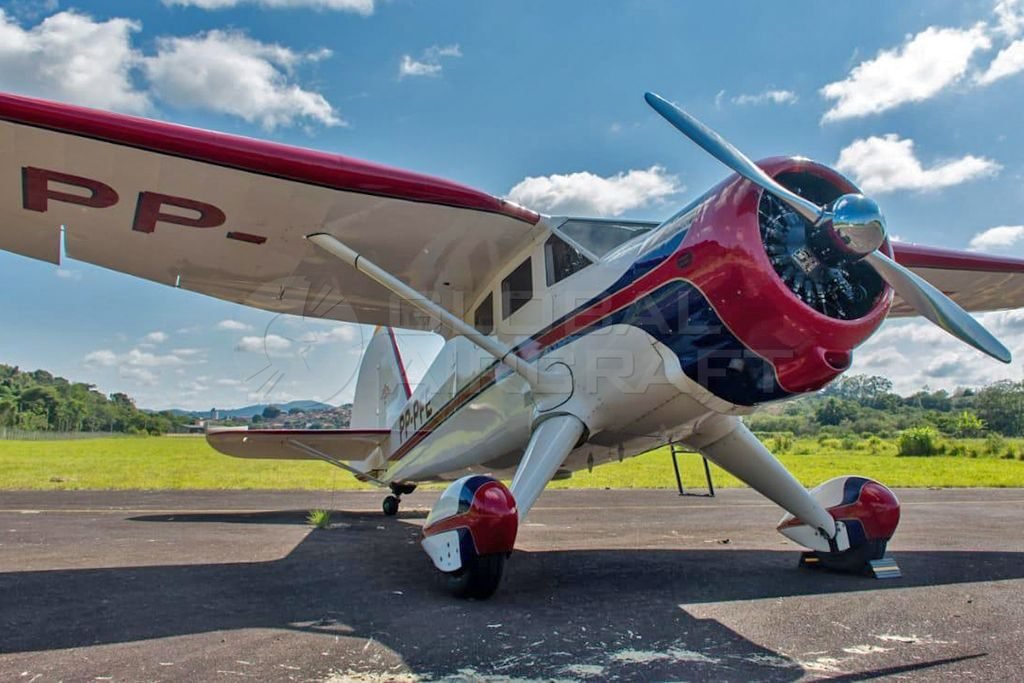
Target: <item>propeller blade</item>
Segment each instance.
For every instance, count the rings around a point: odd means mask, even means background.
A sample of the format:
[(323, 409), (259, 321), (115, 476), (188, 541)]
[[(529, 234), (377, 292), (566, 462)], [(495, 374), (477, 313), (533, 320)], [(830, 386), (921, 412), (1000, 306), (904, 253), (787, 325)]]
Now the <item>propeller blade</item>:
[(782, 186), (747, 157), (718, 134), (684, 111), (658, 95), (648, 92), (644, 95), (647, 103), (677, 129), (710, 154), (741, 176), (769, 192), (788, 205), (812, 224), (817, 224), (826, 212), (821, 207)]
[(1011, 363), (1011, 354), (1001, 343), (968, 313), (948, 297), (925, 280), (880, 252), (875, 250), (864, 258), (904, 301), (924, 317), (966, 343), (1004, 363)]

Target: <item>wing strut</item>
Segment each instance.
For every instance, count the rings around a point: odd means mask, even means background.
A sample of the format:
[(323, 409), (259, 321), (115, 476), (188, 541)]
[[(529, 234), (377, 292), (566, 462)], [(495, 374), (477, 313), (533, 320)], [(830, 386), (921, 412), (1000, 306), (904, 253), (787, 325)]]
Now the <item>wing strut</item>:
[(541, 372), (533, 365), (518, 356), (511, 347), (494, 338), (480, 333), (475, 328), (346, 245), (330, 234), (319, 233), (306, 236), (309, 241), (371, 279), (428, 315), (434, 317), (493, 356), (523, 378), (536, 393), (555, 393), (564, 391), (565, 376)]
[(351, 473), (360, 479), (366, 479), (380, 486), (387, 486), (387, 484), (379, 479), (365, 472), (359, 470), (313, 447), (296, 440), (288, 438), (285, 442), (287, 446), (347, 471)]

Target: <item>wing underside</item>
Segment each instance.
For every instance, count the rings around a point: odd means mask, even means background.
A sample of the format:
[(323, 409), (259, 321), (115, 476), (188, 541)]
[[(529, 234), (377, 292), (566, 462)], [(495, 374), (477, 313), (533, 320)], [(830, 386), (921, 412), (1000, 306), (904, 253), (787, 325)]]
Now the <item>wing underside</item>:
[[(894, 256), (899, 263), (909, 268), (939, 289), (967, 311), (980, 312), (1024, 307), (1024, 260), (973, 252), (948, 250), (898, 242), (893, 244)], [(890, 317), (910, 317), (918, 314), (897, 296), (890, 311)]]
[(172, 286), (271, 311), (354, 322), (418, 328), (430, 327), (421, 317), (370, 280), (320, 253), (304, 236), (317, 232), (328, 232), (459, 315), (466, 300), (494, 276), (507, 254), (534, 236), (539, 216), (502, 200), (450, 182), (337, 156), (158, 122), (0, 94), (0, 248), (57, 264), (62, 247), (69, 257)]

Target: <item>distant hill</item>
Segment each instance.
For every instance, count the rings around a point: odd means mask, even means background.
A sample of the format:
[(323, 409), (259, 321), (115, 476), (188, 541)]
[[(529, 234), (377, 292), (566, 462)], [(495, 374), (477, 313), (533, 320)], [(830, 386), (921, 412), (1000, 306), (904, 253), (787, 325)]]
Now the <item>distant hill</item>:
[[(262, 414), (265, 408), (272, 405), (287, 413), (292, 410), (300, 410), (305, 412), (329, 410), (335, 406), (312, 400), (297, 400), (282, 404), (257, 404), (231, 409), (216, 409), (217, 419), (251, 419), (252, 415)], [(168, 411), (175, 415), (186, 416), (201, 419), (210, 419), (213, 411), (197, 411), (178, 409)]]

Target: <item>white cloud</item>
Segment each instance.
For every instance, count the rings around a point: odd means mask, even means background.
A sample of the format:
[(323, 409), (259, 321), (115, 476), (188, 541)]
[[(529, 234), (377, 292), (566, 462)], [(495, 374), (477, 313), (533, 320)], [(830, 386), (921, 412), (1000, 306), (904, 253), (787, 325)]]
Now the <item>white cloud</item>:
[(663, 167), (656, 165), (644, 170), (632, 170), (607, 177), (602, 177), (587, 171), (538, 177), (527, 177), (512, 188), (507, 195), (510, 200), (539, 211), (556, 214), (603, 216), (618, 216), (625, 212), (659, 202), (683, 190), (676, 176), (668, 174)]
[(419, 77), (426, 76), (430, 77), (439, 75), (443, 67), (439, 64), (431, 64), (415, 60), (409, 55), (403, 55), (399, 67), (399, 77)]
[(142, 368), (127, 366), (123, 366), (119, 368), (119, 376), (126, 379), (131, 379), (141, 384), (148, 386), (153, 386), (157, 384), (158, 380), (158, 375), (149, 370)]
[(1004, 35), (1012, 38), (1019, 34), (1024, 27), (1024, 4), (1019, 0), (997, 0), (994, 10), (996, 17), (996, 31)]
[(136, 348), (135, 347), (119, 358), (121, 363), (131, 366), (140, 367), (156, 367), (180, 365), (185, 362), (183, 359), (173, 354), (156, 354)]
[(414, 59), (409, 53), (402, 56), (399, 66), (399, 78), (412, 77), (435, 77), (440, 75), (443, 69), (442, 58), (458, 58), (463, 56), (459, 44), (443, 46), (434, 45), (424, 51), (420, 59)]
[(374, 10), (375, 0), (163, 0), (165, 5), (176, 6), (192, 6), (209, 10), (214, 10), (230, 8), (245, 4), (251, 4), (274, 9), (307, 8), (322, 10), (333, 10), (351, 12), (366, 15), (372, 14)]
[(62, 266), (58, 268), (54, 271), (57, 277), (61, 279), (78, 281), (82, 279), (82, 274), (80, 271), (67, 268)]
[[(886, 322), (880, 331), (876, 334), (856, 352), (850, 374), (873, 374), (887, 377), (893, 381), (897, 392), (907, 395), (926, 386), (951, 391), (959, 387), (976, 387), (1004, 379), (1021, 379), (1020, 365), (1007, 366), (969, 347), (930, 322), (918, 318), (910, 320), (894, 320)], [(1024, 309), (978, 314), (974, 316), (1018, 357), (1024, 352)]]
[(236, 320), (231, 319), (227, 319), (219, 322), (216, 326), (217, 329), (229, 331), (248, 331), (252, 329), (252, 326)]
[(429, 60), (436, 60), (445, 57), (454, 57), (458, 58), (463, 56), (459, 43), (445, 46), (434, 45), (428, 48), (424, 51), (425, 58)]
[(117, 354), (110, 350), (104, 349), (88, 353), (84, 358), (84, 362), (88, 365), (92, 366), (111, 367), (115, 366), (118, 361)]
[(301, 337), (300, 341), (305, 344), (310, 345), (318, 345), (332, 343), (350, 343), (354, 341), (358, 338), (358, 330), (355, 325), (341, 324), (324, 331), (310, 331), (306, 333)]
[(914, 154), (914, 140), (899, 138), (895, 133), (879, 137), (875, 136), (856, 140), (841, 151), (836, 166), (838, 170), (851, 176), (864, 192), (877, 194), (904, 189), (927, 191), (940, 189), (983, 177), (994, 175), (1003, 167), (991, 159), (970, 155), (938, 163), (926, 169)]
[(974, 53), (991, 48), (991, 42), (982, 23), (967, 29), (930, 27), (911, 37), (899, 48), (880, 51), (875, 58), (861, 63), (852, 69), (846, 79), (828, 84), (821, 89), (821, 95), (834, 103), (821, 120), (828, 122), (880, 113), (906, 103), (926, 100), (959, 81), (967, 71)]
[(997, 226), (974, 235), (969, 244), (970, 250), (989, 251), (1007, 248), (1024, 239), (1024, 226)]
[(161, 344), (167, 341), (168, 335), (162, 331), (155, 331), (149, 333), (142, 338), (144, 342), (152, 344)]
[(197, 357), (202, 351), (198, 349), (177, 349), (167, 354), (157, 354), (140, 347), (136, 347), (120, 354), (108, 349), (97, 350), (89, 353), (84, 357), (84, 362), (87, 366), (96, 367), (117, 367), (122, 370), (126, 368), (147, 368), (172, 367), (205, 362)]
[(141, 28), (137, 22), (122, 18), (99, 21), (73, 11), (67, 11), (52, 15), (33, 27), (24, 29), (0, 8), (0, 88), (25, 94), (67, 101), (83, 105), (135, 113), (146, 112), (150, 107), (149, 97), (133, 85), (131, 72), (140, 57), (131, 44), (132, 34)]
[(345, 124), (322, 94), (301, 88), (292, 79), (293, 69), (301, 63), (326, 58), (330, 52), (298, 53), (280, 45), (262, 43), (239, 33), (214, 30), (207, 33), (189, 37), (165, 37), (157, 40), (157, 55), (145, 58), (143, 66), (154, 93), (161, 99), (177, 106), (200, 108), (240, 117), (246, 121), (258, 123), (266, 129), (292, 125), (299, 119), (312, 120), (330, 126)]
[(732, 98), (732, 102), (739, 105), (757, 105), (769, 103), (780, 105), (788, 105), (795, 104), (799, 98), (795, 92), (787, 90), (767, 90), (757, 94), (742, 94)]
[(201, 378), (197, 378), (194, 380), (187, 380), (179, 382), (178, 387), (181, 391), (180, 393), (185, 396), (194, 397), (198, 394), (205, 392), (210, 388)]
[(1024, 70), (1024, 40), (1017, 40), (999, 52), (986, 70), (978, 76), (977, 81), (980, 85), (988, 85), (996, 81), (1016, 74)]
[(259, 352), (265, 352), (269, 354), (284, 352), (291, 347), (291, 340), (274, 334), (268, 334), (263, 336), (246, 336), (240, 339), (235, 349), (239, 351), (256, 353)]

